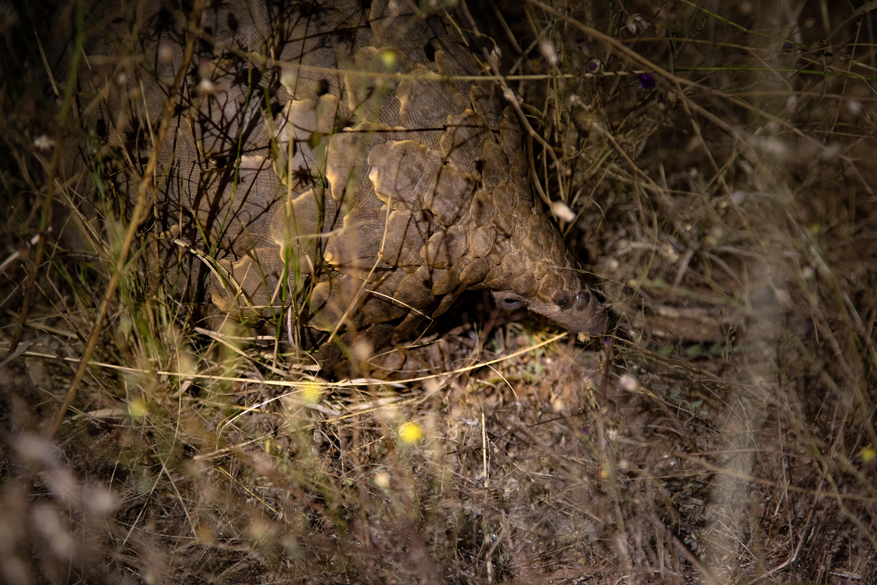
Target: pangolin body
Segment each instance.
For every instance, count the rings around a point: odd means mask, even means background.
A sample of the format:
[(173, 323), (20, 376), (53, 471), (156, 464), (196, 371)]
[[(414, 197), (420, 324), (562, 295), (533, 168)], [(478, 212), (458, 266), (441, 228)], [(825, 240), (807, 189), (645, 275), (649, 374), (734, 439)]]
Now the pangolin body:
[[(498, 84), (486, 78), (470, 44), (446, 13), (425, 12), (406, 0), (330, 0), (290, 2), (239, 0), (209, 3), (198, 16), (198, 28), (188, 26), (193, 14), (170, 1), (145, 0), (110, 9), (103, 2), (100, 34), (86, 38), (77, 84), (82, 125), (114, 154), (113, 187), (134, 197), (152, 151), (157, 153), (152, 231), (168, 233), (204, 252), (199, 260), (168, 243), (163, 274), (179, 289), (205, 287), (221, 312), (266, 313), (289, 311), (298, 327), (341, 334), (343, 342), (364, 334), (374, 346), (411, 336), (446, 311), (466, 289), (489, 288), (504, 307), (525, 306), (574, 331), (598, 332), (604, 323), (601, 307), (584, 286), (557, 230), (532, 196), (520, 128), (512, 108), (503, 105)], [(168, 95), (175, 103), (163, 143), (153, 148)], [(186, 62), (186, 43), (196, 34), (193, 56)], [(178, 88), (174, 81), (181, 67), (187, 67)], [(197, 275), (210, 263), (210, 280)]]

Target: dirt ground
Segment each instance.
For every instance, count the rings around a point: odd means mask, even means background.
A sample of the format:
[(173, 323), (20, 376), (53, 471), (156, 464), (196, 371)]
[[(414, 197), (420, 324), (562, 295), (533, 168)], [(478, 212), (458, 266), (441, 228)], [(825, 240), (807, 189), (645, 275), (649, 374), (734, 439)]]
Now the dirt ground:
[(284, 339), (252, 340), (215, 332), (188, 321), (172, 297), (154, 295), (138, 281), (136, 261), (117, 263), (126, 217), (108, 212), (98, 234), (105, 247), (92, 254), (79, 253), (63, 235), (84, 195), (53, 179), (52, 146), (72, 123), (63, 117), (65, 95), (55, 94), (41, 54), (57, 5), (0, 3), (0, 195), (4, 202), (0, 279), (0, 579), (5, 583), (735, 583), (876, 584), (877, 580), (877, 335), (877, 50), (875, 2), (817, 0), (702, 2), (468, 1), (472, 18), (501, 46), (508, 87), (521, 99), (537, 191), (556, 203), (564, 235), (607, 306), (612, 329), (597, 339), (573, 339), (546, 321), (494, 311), (488, 295), (464, 298), (442, 338), (429, 338), (423, 375), (409, 380), (331, 380), (292, 360)]

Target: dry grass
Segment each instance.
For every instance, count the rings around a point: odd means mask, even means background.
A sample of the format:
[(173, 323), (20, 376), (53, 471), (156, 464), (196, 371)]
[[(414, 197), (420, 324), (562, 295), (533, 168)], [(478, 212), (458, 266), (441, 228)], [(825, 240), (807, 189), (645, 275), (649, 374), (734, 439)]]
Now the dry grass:
[[(874, 7), (869, 3), (621, 3), (551, 8), (535, 1), (502, 7), (503, 24), (487, 4), (472, 16), (501, 41), (510, 89), (520, 94), (532, 129), (533, 171), (548, 199), (565, 202), (578, 216), (565, 225), (568, 241), (594, 274), (618, 326), (610, 336), (585, 346), (558, 339), (542, 328), (467, 319), (436, 346), (446, 368), (417, 381), (327, 383), (286, 360), (283, 344), (247, 342), (195, 329), (172, 298), (154, 296), (130, 266), (115, 271), (125, 222), (103, 225), (94, 254), (71, 253), (64, 227), (84, 206), (69, 187), (52, 184), (51, 159), (33, 145), (38, 136), (53, 137), (60, 125), (45, 115), (43, 70), (31, 30), (49, 20), (39, 6), (0, 9), (1, 40), (26, 51), (2, 52), (1, 127), (0, 187), (9, 203), (1, 236), (7, 258), (0, 283), (0, 344), (15, 357), (2, 358), (0, 406), (0, 578), (3, 582), (288, 583), (877, 583), (877, 474), (875, 456), (877, 236)], [(69, 391), (113, 275), (119, 280), (74, 396)], [(51, 422), (67, 397), (72, 403), (54, 433)]]

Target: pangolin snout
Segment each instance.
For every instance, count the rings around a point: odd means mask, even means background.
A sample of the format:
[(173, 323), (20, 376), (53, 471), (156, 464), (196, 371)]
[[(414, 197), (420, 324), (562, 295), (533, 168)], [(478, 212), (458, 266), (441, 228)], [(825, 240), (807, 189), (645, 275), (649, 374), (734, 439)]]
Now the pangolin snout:
[(544, 316), (561, 326), (572, 332), (593, 335), (599, 335), (605, 332), (607, 327), (607, 318), (604, 308), (595, 295), (586, 288), (575, 293), (560, 291), (552, 295), (552, 302), (545, 302), (535, 296), (529, 298), (510, 290), (502, 291), (497, 291), (493, 293), (494, 300), (504, 309), (513, 310), (524, 306), (528, 309)]

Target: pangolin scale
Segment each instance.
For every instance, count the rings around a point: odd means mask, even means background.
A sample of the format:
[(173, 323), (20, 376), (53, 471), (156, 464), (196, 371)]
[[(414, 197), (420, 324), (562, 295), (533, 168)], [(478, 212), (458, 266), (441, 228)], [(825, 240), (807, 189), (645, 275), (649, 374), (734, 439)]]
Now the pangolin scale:
[[(504, 307), (526, 306), (572, 331), (600, 332), (604, 324), (603, 310), (585, 286), (559, 234), (531, 193), (520, 127), (513, 108), (503, 105), (499, 84), (486, 78), (469, 38), (445, 12), (428, 11), (404, 0), (280, 2), (253, 0), (212, 1), (199, 12), (194, 57), (183, 63), (193, 11), (171, 1), (144, 0), (120, 5), (98, 2), (90, 14), (98, 33), (85, 36), (77, 80), (78, 125), (88, 133), (68, 165), (70, 171), (102, 166), (114, 189), (135, 197), (169, 96), (176, 100), (170, 127), (157, 151), (154, 207), (148, 230), (203, 251), (198, 259), (164, 238), (159, 271), (178, 294), (195, 294), (206, 286), (213, 304), (223, 313), (290, 314), (299, 331), (310, 331), (325, 367), (342, 358), (341, 348), (365, 337), (373, 348), (411, 337), (448, 310), (465, 289), (489, 288)], [(186, 67), (180, 88), (172, 87), (179, 69)]]

